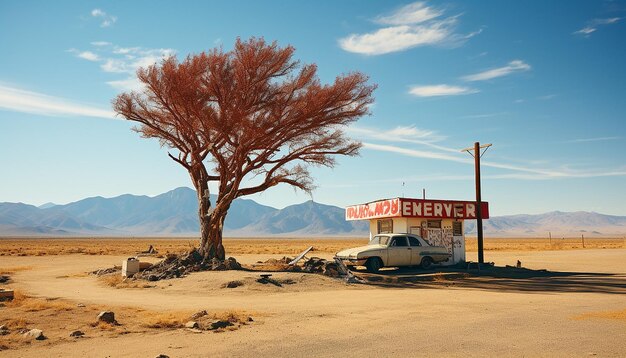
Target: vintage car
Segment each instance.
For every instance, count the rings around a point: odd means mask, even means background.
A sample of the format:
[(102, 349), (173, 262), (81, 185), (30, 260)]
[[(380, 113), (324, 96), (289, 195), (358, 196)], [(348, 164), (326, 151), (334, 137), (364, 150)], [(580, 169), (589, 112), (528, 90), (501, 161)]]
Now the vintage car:
[(381, 234), (374, 236), (366, 246), (349, 249), (338, 252), (335, 257), (343, 261), (348, 267), (361, 266), (365, 266), (369, 272), (377, 272), (381, 267), (387, 267), (420, 266), (425, 269), (430, 268), (433, 264), (448, 261), (451, 256), (445, 247), (432, 246), (425, 240), (417, 235), (402, 233), (396, 233), (392, 234)]

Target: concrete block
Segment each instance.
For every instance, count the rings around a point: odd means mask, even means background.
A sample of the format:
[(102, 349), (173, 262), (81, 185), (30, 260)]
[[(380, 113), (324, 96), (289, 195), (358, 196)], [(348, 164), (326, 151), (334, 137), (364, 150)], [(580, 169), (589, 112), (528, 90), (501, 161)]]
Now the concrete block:
[(139, 272), (140, 266), (140, 261), (134, 258), (129, 258), (125, 260), (124, 260), (122, 264), (122, 276), (126, 277), (131, 276), (138, 272)]

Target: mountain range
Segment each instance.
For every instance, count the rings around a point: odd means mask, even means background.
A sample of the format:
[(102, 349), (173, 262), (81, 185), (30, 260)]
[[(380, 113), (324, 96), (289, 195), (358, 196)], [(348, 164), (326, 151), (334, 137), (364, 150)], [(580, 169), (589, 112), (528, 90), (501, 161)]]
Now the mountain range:
[[(197, 236), (199, 231), (197, 196), (195, 190), (186, 187), (182, 187), (153, 197), (126, 194), (112, 198), (93, 197), (62, 205), (47, 203), (39, 207), (21, 203), (0, 203), (0, 236), (19, 236), (42, 235), (46, 236), (67, 235), (126, 236)], [(231, 205), (225, 223), (224, 233), (228, 236), (294, 235), (299, 236), (328, 235), (356, 236), (367, 234), (368, 224), (363, 222), (347, 222), (344, 218), (344, 210), (338, 207), (320, 204), (312, 201), (290, 206), (280, 210), (245, 199), (236, 199)], [(217, 196), (211, 194), (211, 201), (215, 203)]]
[[(0, 236), (197, 236), (199, 231), (197, 196), (193, 189), (183, 187), (152, 197), (126, 194), (112, 198), (93, 197), (62, 205), (47, 203), (38, 207), (21, 203), (0, 203)], [(236, 199), (232, 204), (225, 222), (224, 236), (244, 237), (276, 236), (368, 236), (369, 224), (365, 221), (345, 221), (343, 208), (309, 201), (279, 209), (263, 205), (249, 199)], [(545, 236), (550, 231), (552, 235), (575, 236), (617, 236), (626, 234), (626, 216), (613, 216), (590, 212), (555, 212), (535, 215), (517, 215), (493, 217), (484, 221), (485, 235), (495, 237), (534, 236)], [(475, 221), (466, 221), (466, 233), (475, 235)], [(215, 203), (216, 197), (212, 195), (211, 201)]]

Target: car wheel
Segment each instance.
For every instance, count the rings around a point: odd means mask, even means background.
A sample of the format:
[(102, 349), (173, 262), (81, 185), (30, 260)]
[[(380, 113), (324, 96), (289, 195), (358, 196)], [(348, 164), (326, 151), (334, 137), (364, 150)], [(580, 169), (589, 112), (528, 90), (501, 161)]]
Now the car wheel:
[(428, 257), (424, 257), (421, 262), (421, 268), (426, 269), (432, 268), (433, 262), (432, 258)]
[(378, 258), (371, 258), (366, 261), (366, 265), (367, 271), (371, 273), (375, 273), (379, 271), (379, 270), (382, 266), (382, 263), (380, 259)]

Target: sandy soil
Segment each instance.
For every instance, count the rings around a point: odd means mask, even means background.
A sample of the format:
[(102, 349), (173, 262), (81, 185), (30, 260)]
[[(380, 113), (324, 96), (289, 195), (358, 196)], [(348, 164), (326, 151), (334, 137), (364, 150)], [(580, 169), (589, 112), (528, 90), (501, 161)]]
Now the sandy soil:
[[(257, 283), (259, 272), (213, 272), (195, 273), (186, 278), (158, 282), (154, 287), (119, 289), (109, 287), (96, 277), (84, 275), (87, 271), (119, 264), (125, 256), (89, 255), (13, 256), (0, 258), (0, 271), (21, 268), (11, 274), (12, 281), (8, 286), (38, 297), (76, 305), (79, 301), (87, 307), (83, 310), (28, 312), (29, 326), (39, 325), (51, 339), (18, 344), (8, 341), (8, 347), (19, 347), (0, 352), (2, 357), (154, 357), (162, 353), (174, 357), (238, 356), (335, 356), (341, 354), (376, 357), (383, 356), (626, 356), (626, 350), (626, 306), (626, 249), (590, 250), (487, 252), (486, 259), (500, 266), (513, 265), (519, 259), (526, 268), (552, 270), (549, 275), (514, 275), (458, 271), (424, 272), (420, 270), (385, 270), (367, 285), (348, 285), (341, 281), (321, 276), (298, 273), (273, 273), (275, 280), (292, 283), (279, 287)], [(150, 329), (138, 323), (149, 315), (157, 315), (169, 312), (194, 312), (202, 309), (212, 312), (237, 312), (254, 317), (254, 322), (234, 331), (193, 333), (183, 329)], [(99, 309), (115, 310), (122, 326), (112, 331), (100, 331), (87, 327)], [(280, 254), (237, 254), (240, 262), (251, 264)], [(0, 323), (17, 312), (18, 308), (0, 307)], [(85, 327), (86, 338), (68, 339), (69, 331)], [(244, 285), (233, 289), (223, 288), (224, 283), (240, 280)], [(359, 273), (368, 279), (373, 276)]]

